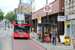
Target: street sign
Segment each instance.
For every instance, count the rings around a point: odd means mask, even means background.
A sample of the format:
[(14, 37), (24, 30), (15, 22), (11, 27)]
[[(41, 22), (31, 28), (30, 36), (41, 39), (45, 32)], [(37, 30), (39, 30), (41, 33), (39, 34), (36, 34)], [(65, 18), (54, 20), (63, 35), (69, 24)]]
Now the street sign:
[(72, 33), (74, 33), (74, 26), (72, 26)]
[(48, 5), (48, 4), (44, 6), (44, 12), (52, 12), (52, 5)]
[(70, 24), (70, 21), (64, 21), (64, 24)]
[(69, 20), (68, 17), (68, 15), (64, 16), (66, 17), (66, 21)]
[(36, 16), (39, 17), (39, 15)]
[(38, 24), (41, 24), (41, 16), (39, 16), (38, 19)]
[(58, 21), (66, 21), (66, 17), (64, 16), (58, 16)]
[(41, 19), (40, 15), (38, 18), (39, 19)]

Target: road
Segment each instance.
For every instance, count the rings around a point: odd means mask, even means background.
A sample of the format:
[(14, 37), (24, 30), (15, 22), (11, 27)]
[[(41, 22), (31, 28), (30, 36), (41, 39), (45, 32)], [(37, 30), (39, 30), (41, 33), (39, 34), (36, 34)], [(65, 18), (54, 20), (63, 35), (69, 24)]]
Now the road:
[(0, 25), (0, 50), (43, 50), (43, 48), (38, 45), (31, 40), (29, 39), (14, 39), (13, 36), (13, 29), (9, 30), (11, 29), (8, 29), (4, 30), (4, 25)]
[(36, 44), (32, 41), (27, 39), (16, 39), (14, 40), (13, 38), (13, 50), (43, 50), (43, 48), (42, 48)]

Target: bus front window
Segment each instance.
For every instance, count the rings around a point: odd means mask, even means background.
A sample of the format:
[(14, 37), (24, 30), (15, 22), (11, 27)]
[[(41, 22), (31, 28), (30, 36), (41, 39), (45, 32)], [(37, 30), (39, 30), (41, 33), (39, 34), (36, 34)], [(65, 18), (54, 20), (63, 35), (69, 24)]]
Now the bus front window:
[(14, 26), (14, 32), (22, 33), (26, 33), (31, 32), (29, 30), (29, 26)]

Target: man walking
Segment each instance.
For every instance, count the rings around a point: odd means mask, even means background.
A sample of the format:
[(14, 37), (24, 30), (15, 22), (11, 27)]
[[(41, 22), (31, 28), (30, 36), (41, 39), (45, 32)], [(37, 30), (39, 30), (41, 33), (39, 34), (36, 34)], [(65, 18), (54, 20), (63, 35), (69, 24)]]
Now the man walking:
[(55, 46), (56, 44), (56, 40), (57, 34), (54, 28), (52, 33), (53, 41), (53, 46), (55, 42)]

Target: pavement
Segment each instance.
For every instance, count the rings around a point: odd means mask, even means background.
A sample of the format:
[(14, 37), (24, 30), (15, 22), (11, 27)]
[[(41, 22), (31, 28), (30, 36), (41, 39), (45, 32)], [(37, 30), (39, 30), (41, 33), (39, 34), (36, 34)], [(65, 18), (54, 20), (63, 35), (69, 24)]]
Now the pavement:
[(4, 30), (4, 28), (0, 28), (0, 50), (12, 50), (12, 30), (6, 29), (8, 30)]
[[(30, 39), (36, 43), (40, 46), (44, 48), (46, 50), (75, 50), (75, 49), (74, 49), (71, 47), (67, 45), (58, 43), (58, 39), (55, 41), (57, 41), (56, 45), (57, 44), (56, 46), (51, 43), (53, 42), (45, 43), (47, 42), (41, 43), (43, 42), (39, 42), (41, 41), (36, 39), (38, 39), (38, 37), (37, 33), (34, 33), (34, 38), (32, 38), (33, 35), (31, 31), (30, 35)], [(50, 40), (52, 41), (52, 39)]]

